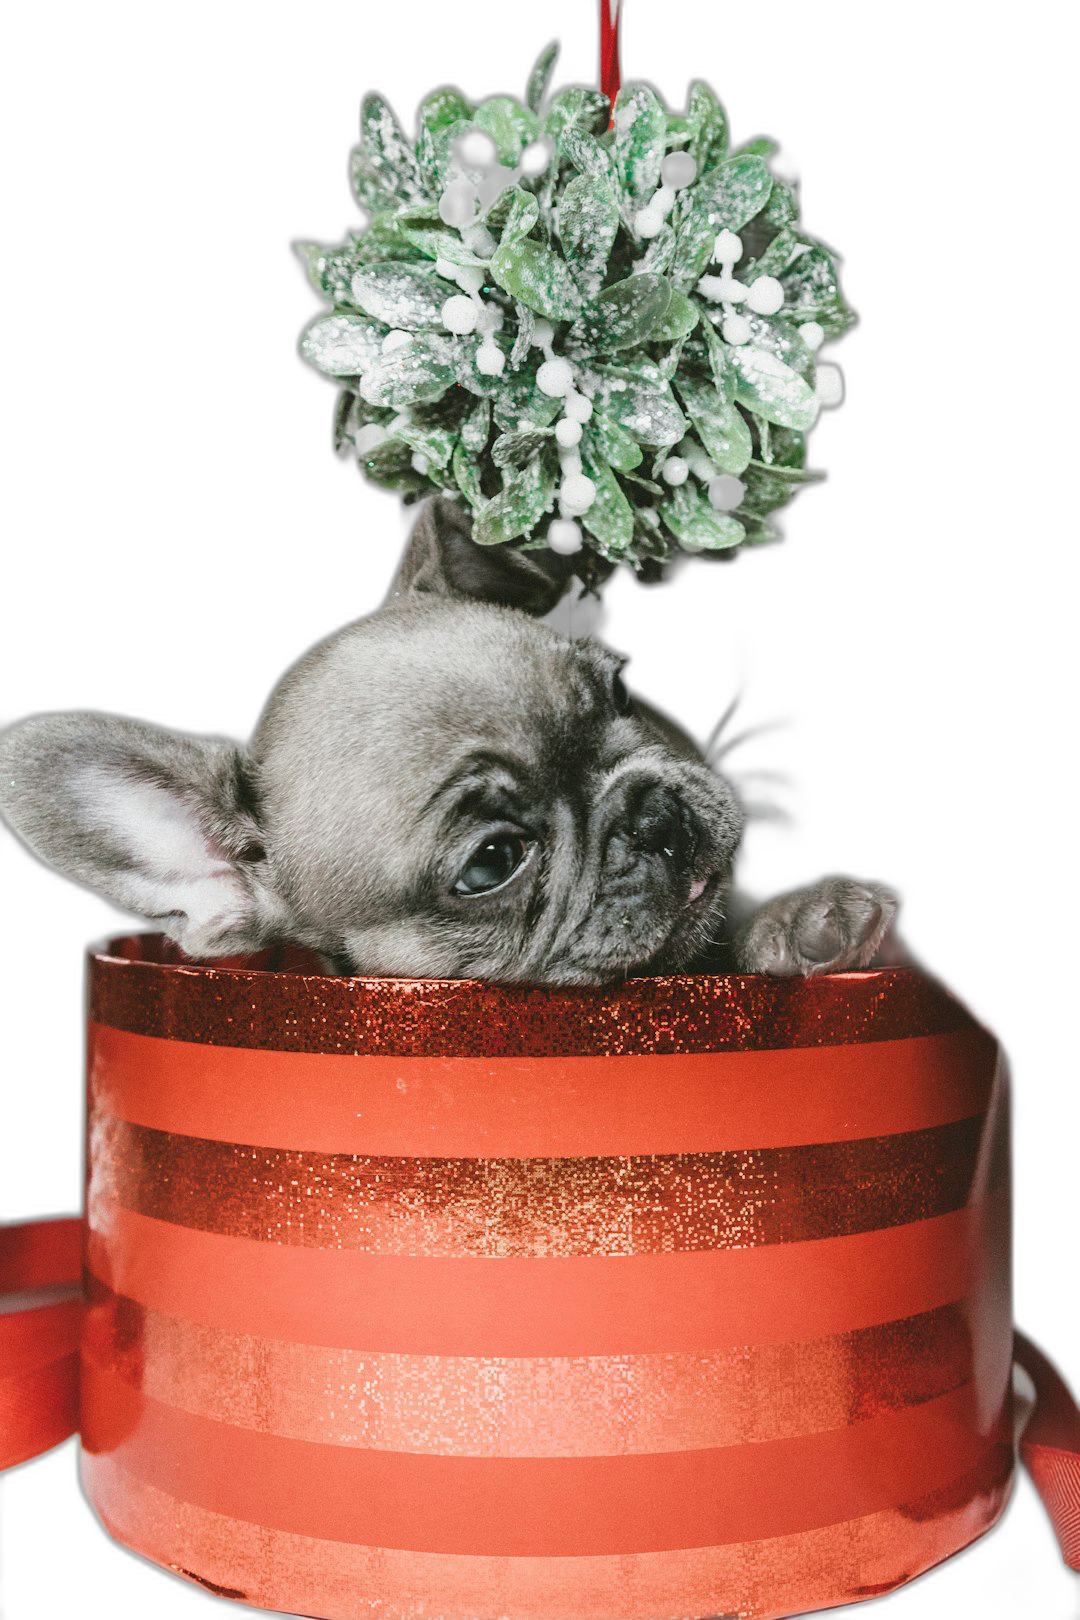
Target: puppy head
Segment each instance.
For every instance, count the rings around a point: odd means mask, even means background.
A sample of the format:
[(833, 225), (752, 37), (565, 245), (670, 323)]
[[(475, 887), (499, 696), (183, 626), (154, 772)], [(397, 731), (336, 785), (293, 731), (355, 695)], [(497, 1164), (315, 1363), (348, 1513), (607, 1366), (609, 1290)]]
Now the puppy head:
[(46, 716), (20, 724), (0, 739), (0, 806), (14, 829), (52, 865), (156, 923), (194, 957), (233, 953), (288, 938), (325, 952), (346, 972), (588, 983), (685, 965), (714, 931), (742, 822), (733, 794), (676, 732), (629, 701), (617, 657), (593, 644), (569, 642), (529, 615), (552, 607), (568, 581), (567, 564), (551, 554), (478, 549), (452, 503), (436, 502), (421, 517), (387, 607), (316, 646), (274, 691), (249, 748), (173, 735), (135, 722), (90, 715)]

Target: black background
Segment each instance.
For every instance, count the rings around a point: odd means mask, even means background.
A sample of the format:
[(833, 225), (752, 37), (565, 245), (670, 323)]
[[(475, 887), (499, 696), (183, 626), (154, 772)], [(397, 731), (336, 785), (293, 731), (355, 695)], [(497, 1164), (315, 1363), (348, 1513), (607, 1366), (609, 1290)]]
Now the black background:
[[(707, 77), (724, 99), (737, 141), (767, 130), (783, 143), (778, 168), (802, 176), (805, 226), (843, 252), (845, 287), (862, 324), (830, 357), (844, 365), (849, 399), (814, 431), (810, 458), (830, 476), (789, 509), (786, 543), (724, 567), (693, 566), (662, 591), (610, 585), (606, 640), (631, 655), (631, 683), (705, 736), (738, 688), (742, 725), (785, 721), (732, 764), (787, 772), (792, 829), (751, 833), (745, 879), (766, 890), (834, 871), (877, 876), (902, 888), (906, 941), (998, 1031), (1014, 1059), (1017, 1118), (1017, 1320), (1067, 1367), (1076, 1345), (1065, 1311), (1065, 1233), (1076, 1226), (1070, 1172), (1075, 977), (1069, 941), (1069, 808), (1058, 781), (1067, 742), (1055, 659), (1064, 521), (1039, 515), (1027, 434), (1053, 418), (1024, 342), (1047, 331), (1021, 280), (1026, 224), (1011, 155), (1052, 113), (1040, 69), (1013, 39), (975, 67), (967, 40), (936, 41), (927, 10), (844, 62), (809, 12), (790, 31), (764, 7), (735, 24), (629, 0), (622, 64), (681, 106), (689, 78)], [(290, 240), (339, 241), (358, 220), (346, 178), (362, 91), (381, 88), (409, 127), (419, 96), (449, 80), (473, 96), (521, 90), (548, 37), (563, 37), (557, 84), (595, 81), (594, 8), (566, 0), (540, 11), (435, 8), (197, 26), (174, 18), (41, 39), (26, 68), (36, 107), (7, 173), (17, 272), (9, 338), (20, 400), (6, 471), (18, 512), (5, 567), (4, 718), (56, 708), (112, 709), (190, 731), (246, 736), (275, 677), (316, 638), (379, 604), (403, 542), (401, 510), (329, 450), (333, 388), (295, 358), (299, 330), (321, 308), (290, 251)], [(113, 910), (49, 873), (4, 838), (5, 998), (10, 1074), (5, 1092), (5, 1216), (78, 1208), (82, 946), (113, 929)], [(72, 1447), (11, 1478), (5, 1493), (8, 1615), (77, 1612), (84, 1598), (112, 1614), (209, 1614), (208, 1602), (108, 1545), (74, 1487)], [(890, 1620), (971, 1610), (985, 1617), (1074, 1615), (1075, 1593), (1026, 1485), (1003, 1529), (965, 1558), (889, 1601)]]

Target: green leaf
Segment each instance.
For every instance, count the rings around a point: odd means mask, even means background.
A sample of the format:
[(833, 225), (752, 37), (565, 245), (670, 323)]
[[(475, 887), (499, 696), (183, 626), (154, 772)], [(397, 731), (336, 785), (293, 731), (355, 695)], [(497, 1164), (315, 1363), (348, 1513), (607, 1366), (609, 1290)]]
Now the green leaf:
[(540, 132), (539, 121), (534, 113), (513, 98), (506, 96), (495, 96), (481, 103), (473, 113), (473, 124), (491, 137), (495, 144), (500, 162), (509, 167), (516, 167), (523, 148), (537, 138)]
[(573, 319), (580, 310), (580, 298), (571, 274), (564, 261), (554, 251), (543, 244), (528, 240), (499, 245), (491, 263), (493, 279), (507, 292), (519, 299), (536, 313), (551, 320)]
[(583, 525), (593, 536), (602, 555), (611, 561), (626, 556), (631, 548), (634, 534), (634, 519), (633, 510), (614, 473), (608, 464), (591, 453), (590, 447), (585, 445), (582, 458), (584, 469), (596, 486), (596, 495), (593, 503), (581, 519)]
[(352, 278), (351, 288), (353, 301), (369, 315), (391, 327), (413, 331), (440, 325), (442, 308), (448, 296), (447, 284), (428, 270), (393, 262), (364, 266)]
[(574, 125), (587, 132), (598, 133), (607, 128), (610, 116), (610, 101), (600, 92), (573, 86), (560, 91), (551, 101), (544, 122), (544, 130), (557, 144), (564, 130), (570, 125)]
[(696, 485), (690, 481), (670, 491), (660, 508), (660, 513), (666, 525), (684, 546), (693, 550), (721, 550), (739, 545), (745, 537), (743, 525), (729, 514), (718, 511), (699, 492)]
[(695, 210), (703, 211), (707, 215), (714, 237), (722, 228), (738, 232), (766, 206), (772, 187), (772, 178), (766, 163), (754, 154), (732, 157), (698, 180), (690, 192)]
[(671, 301), (671, 286), (663, 277), (644, 272), (609, 286), (583, 314), (568, 333), (568, 344), (585, 352), (636, 347), (650, 337), (654, 327), (666, 314)]
[(775, 155), (780, 150), (778, 142), (769, 137), (758, 137), (742, 144), (732, 156), (752, 155), (767, 159)]
[(497, 380), (499, 387), (493, 398), (494, 421), (505, 432), (524, 431), (532, 427), (547, 427), (562, 413), (563, 400), (543, 394), (537, 386), (535, 375), (531, 368), (505, 374)]
[(828, 336), (836, 336), (853, 324), (855, 317), (842, 296), (835, 265), (829, 253), (821, 246), (813, 246), (794, 260), (779, 278), (785, 289), (785, 315), (790, 319), (796, 316), (802, 321), (813, 319), (821, 324)]
[(741, 515), (763, 517), (787, 504), (801, 486), (821, 480), (821, 475), (817, 473), (765, 464), (759, 461), (752, 461), (743, 474), (747, 492), (739, 509)]
[(623, 188), (633, 207), (640, 208), (651, 198), (660, 181), (660, 171), (666, 144), (667, 118), (663, 107), (654, 93), (647, 86), (636, 84), (621, 88), (615, 103), (613, 153)]
[(567, 184), (562, 196), (559, 211), (559, 234), (563, 253), (578, 269), (583, 285), (590, 294), (599, 289), (618, 230), (619, 214), (617, 203), (609, 187), (603, 182), (587, 175), (580, 175)]
[(709, 365), (715, 387), (722, 395), (727, 403), (733, 402), (735, 395), (735, 374), (729, 358), (730, 352), (729, 347), (722, 340), (711, 320), (706, 319), (700, 324), (705, 338)]
[(510, 199), (501, 239), (503, 243), (510, 243), (525, 238), (537, 223), (539, 215), (539, 206), (535, 195), (525, 191), (519, 187), (513, 187), (505, 195)]
[(473, 109), (457, 89), (446, 87), (435, 90), (425, 97), (420, 106), (419, 120), (433, 130), (450, 126), (469, 120)]
[(698, 175), (703, 174), (720, 162), (726, 153), (728, 140), (727, 121), (723, 108), (710, 88), (699, 80), (691, 86), (688, 107), (688, 124), (691, 132), (688, 149), (698, 165)]
[(412, 449), (403, 440), (396, 437), (389, 437), (382, 443), (358, 458), (360, 467), (370, 480), (384, 487), (396, 490), (401, 493), (417, 493), (430, 490), (432, 486), (426, 475), (418, 473), (412, 465)]
[(452, 473), (455, 482), (475, 511), (485, 503), (479, 466), (474, 454), (462, 441), (456, 446), (452, 460)]
[(351, 301), (351, 278), (362, 261), (351, 248), (329, 249), (314, 243), (296, 243), (293, 248), (304, 263), (309, 279), (317, 291), (334, 303)]
[(677, 244), (677, 238), (675, 230), (669, 222), (665, 221), (658, 235), (649, 241), (648, 247), (639, 265), (640, 270), (653, 272), (666, 275), (674, 267)]
[(523, 431), (505, 433), (496, 439), (492, 448), (492, 459), (495, 465), (501, 468), (521, 469), (541, 452), (551, 437), (550, 429), (531, 429)]
[[(486, 263), (467, 248), (457, 232), (435, 227), (403, 225), (401, 231), (405, 239), (420, 250), (423, 255), (431, 260), (442, 259), (460, 266), (479, 266)], [(445, 296), (449, 296), (456, 288), (447, 289)]]
[(389, 352), (383, 351), (364, 371), (361, 382), (361, 394), (369, 404), (400, 410), (415, 403), (429, 403), (441, 398), (454, 379), (454, 351), (448, 340), (433, 334), (416, 334), (405, 344)]
[(643, 453), (636, 440), (613, 420), (603, 408), (595, 408), (587, 430), (587, 435), (595, 444), (597, 454), (614, 468), (622, 472), (631, 472), (642, 464)]
[(620, 374), (607, 368), (596, 368), (601, 384), (600, 404), (607, 415), (641, 443), (660, 448), (671, 447), (685, 435), (686, 421), (669, 387), (660, 380), (655, 383), (642, 381), (625, 372)]
[(531, 111), (538, 117), (547, 92), (559, 49), (558, 42), (552, 42), (544, 49), (531, 72), (527, 86), (526, 102)]
[(467, 451), (477, 454), (486, 448), (490, 433), (491, 415), (491, 405), (487, 399), (481, 399), (468, 413), (461, 423), (460, 438)]
[(792, 224), (798, 220), (799, 210), (798, 201), (794, 188), (784, 180), (774, 177), (770, 197), (762, 216), (765, 223), (779, 229)]
[(413, 150), (406, 140), (390, 108), (380, 95), (370, 93), (364, 99), (361, 116), (361, 143), (368, 167), (387, 193), (405, 202), (421, 199), (424, 190), (419, 166)]
[(799, 237), (792, 229), (785, 227), (778, 231), (758, 258), (750, 262), (740, 271), (739, 279), (749, 283), (759, 275), (770, 275), (778, 278), (792, 261), (792, 255), (799, 246)]
[(711, 223), (706, 209), (695, 205), (692, 189), (683, 193), (679, 200), (676, 213), (676, 238), (671, 270), (672, 280), (678, 289), (688, 291), (695, 286), (711, 262), (717, 231)]
[(704, 450), (720, 471), (737, 475), (742, 473), (750, 462), (753, 451), (752, 438), (748, 424), (736, 406), (726, 401), (722, 394), (708, 384), (681, 378), (677, 384), (678, 392), (697, 432)]
[(427, 457), (433, 468), (444, 469), (449, 465), (457, 437), (455, 431), (445, 425), (434, 423), (426, 424), (414, 416), (398, 422), (394, 429), (395, 434), (411, 447), (412, 451)]
[(573, 125), (569, 125), (563, 132), (558, 143), (560, 153), (568, 159), (582, 174), (604, 182), (610, 186), (618, 185), (618, 176), (610, 153), (595, 137)]
[(503, 544), (528, 533), (540, 520), (546, 511), (555, 488), (555, 476), (552, 463), (545, 457), (539, 455), (524, 468), (508, 477), (501, 492), (485, 504), (476, 517), (472, 537), (481, 545)]
[(382, 334), (369, 322), (358, 316), (335, 313), (319, 317), (307, 329), (301, 338), (301, 353), (304, 359), (328, 375), (337, 377), (359, 375), (381, 357)]
[(699, 320), (699, 311), (695, 304), (680, 291), (673, 289), (667, 310), (649, 333), (649, 341), (661, 343), (676, 342), (686, 338), (697, 327)]
[(373, 215), (393, 205), (396, 194), (386, 188), (362, 147), (358, 146), (351, 151), (349, 162), (350, 186), (359, 205)]
[(815, 362), (815, 356), (799, 335), (797, 327), (779, 319), (750, 314), (751, 342), (753, 346), (771, 353), (801, 375), (806, 376), (812, 372)]
[(816, 420), (818, 409), (813, 390), (797, 372), (766, 351), (748, 344), (729, 348), (729, 358), (736, 376), (736, 400), (769, 422), (803, 431), (811, 427)]
[(514, 308), (517, 319), (517, 330), (509, 362), (512, 370), (517, 371), (526, 363), (533, 345), (533, 339), (535, 334), (536, 318), (533, 311), (519, 301), (515, 300)]

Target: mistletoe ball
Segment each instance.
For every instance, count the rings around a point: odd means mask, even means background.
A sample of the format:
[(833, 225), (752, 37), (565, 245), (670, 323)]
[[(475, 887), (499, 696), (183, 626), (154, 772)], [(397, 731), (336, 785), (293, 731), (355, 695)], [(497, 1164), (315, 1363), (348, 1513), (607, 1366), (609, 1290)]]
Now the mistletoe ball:
[(556, 51), (550, 46), (533, 72), (525, 102), (501, 95), (473, 105), (454, 89), (437, 90), (422, 103), (413, 144), (378, 95), (364, 100), (361, 143), (352, 156), (353, 188), (370, 220), (339, 247), (304, 246), (311, 279), (333, 308), (312, 323), (301, 342), (305, 358), (340, 383), (336, 444), (353, 448), (366, 475), (412, 500), (440, 491), (469, 504), (476, 542), (580, 553), (582, 577), (620, 562), (653, 575), (678, 552), (718, 552), (777, 538), (772, 516), (813, 473), (806, 470), (806, 435), (823, 407), (843, 398), (839, 368), (817, 359), (822, 344), (851, 325), (831, 252), (801, 230), (794, 188), (769, 170), (774, 144), (762, 139), (731, 151), (725, 113), (705, 84), (692, 85), (686, 112), (671, 115), (644, 84), (625, 85), (613, 107), (600, 92), (573, 86), (546, 100)]

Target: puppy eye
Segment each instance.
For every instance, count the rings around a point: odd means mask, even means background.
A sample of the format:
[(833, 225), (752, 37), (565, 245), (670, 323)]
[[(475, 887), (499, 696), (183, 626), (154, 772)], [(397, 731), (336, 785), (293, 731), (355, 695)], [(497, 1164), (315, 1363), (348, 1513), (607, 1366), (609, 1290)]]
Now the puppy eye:
[(618, 714), (625, 715), (632, 711), (633, 701), (620, 672), (616, 671), (612, 679), (611, 694), (613, 704)]
[(468, 896), (489, 893), (502, 887), (509, 882), (522, 865), (529, 851), (530, 845), (521, 835), (507, 834), (488, 839), (475, 850), (454, 885), (455, 893)]

